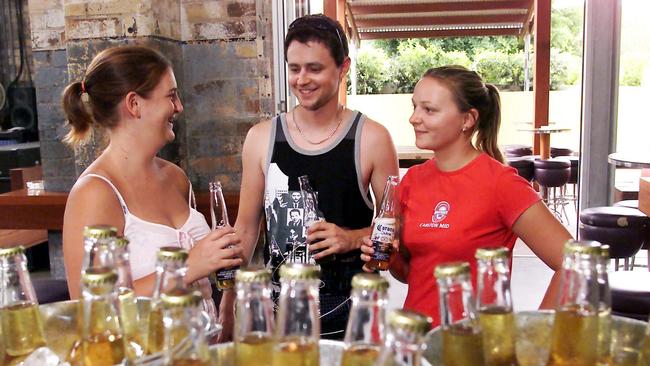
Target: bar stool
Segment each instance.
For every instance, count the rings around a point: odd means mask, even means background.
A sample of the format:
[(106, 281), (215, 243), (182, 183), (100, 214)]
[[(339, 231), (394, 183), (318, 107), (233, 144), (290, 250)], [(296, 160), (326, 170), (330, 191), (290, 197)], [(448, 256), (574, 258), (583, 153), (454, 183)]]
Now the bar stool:
[(506, 145), (504, 146), (504, 150), (506, 157), (519, 157), (533, 154), (532, 147), (528, 145), (512, 144), (510, 145)]
[[(648, 251), (648, 256), (647, 261), (648, 259), (647, 268), (650, 272), (650, 218), (648, 218), (648, 222), (646, 224), (646, 233), (643, 244), (641, 249)], [(619, 207), (626, 207), (638, 210), (639, 202), (638, 200), (626, 200), (617, 202), (612, 206)], [(635, 266), (635, 256), (633, 256), (631, 260), (631, 265), (633, 269)]]
[(573, 150), (568, 148), (551, 147), (550, 150), (550, 155), (551, 157), (568, 156), (572, 156), (573, 154)]
[(534, 175), (534, 159), (529, 156), (525, 156), (521, 157), (506, 157), (507, 164), (517, 170), (518, 175), (530, 182), (532, 182)]
[(646, 272), (621, 271), (608, 274), (611, 292), (612, 306), (612, 311), (614, 315), (623, 316), (644, 321), (648, 321), (648, 315), (650, 312), (650, 273)]
[(561, 155), (553, 160), (562, 160), (569, 161), (571, 165), (570, 170), (571, 170), (569, 179), (567, 182), (567, 186), (571, 184), (571, 194), (568, 194), (565, 186), (565, 188), (562, 193), (563, 197), (568, 201), (573, 202), (575, 210), (577, 211), (577, 187), (578, 177), (580, 166), (580, 161), (579, 157), (575, 156), (565, 156)]
[(550, 160), (534, 160), (535, 174), (534, 172), (535, 179), (545, 192), (543, 195), (546, 199), (546, 204), (561, 222), (569, 224), (568, 215), (565, 208), (566, 202), (563, 196), (557, 193), (556, 189), (564, 186), (568, 181), (570, 177), (570, 161), (562, 160), (548, 159)]
[(579, 228), (579, 234), (581, 239), (586, 240), (594, 240), (610, 246), (610, 258), (615, 260), (615, 270), (619, 269), (619, 260), (624, 258), (624, 269), (628, 271), (630, 258), (636, 254), (641, 248), (646, 235), (647, 223), (647, 216), (643, 215), (639, 210), (625, 207), (615, 207), (608, 206), (588, 208), (582, 211), (579, 216), (580, 221)]

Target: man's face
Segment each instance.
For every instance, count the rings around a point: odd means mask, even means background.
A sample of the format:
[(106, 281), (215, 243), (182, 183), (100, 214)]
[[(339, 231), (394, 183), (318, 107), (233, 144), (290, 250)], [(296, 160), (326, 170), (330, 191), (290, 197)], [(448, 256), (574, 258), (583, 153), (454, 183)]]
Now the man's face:
[(296, 222), (300, 220), (300, 212), (296, 211), (291, 211), (290, 213), (290, 217), (292, 221)]
[(317, 110), (333, 98), (337, 97), (339, 85), (349, 66), (349, 58), (338, 68), (328, 49), (323, 43), (315, 41), (310, 41), (305, 44), (295, 40), (289, 44), (287, 51), (287, 60), (289, 72), (289, 84), (292, 92), (298, 99), (301, 106), (310, 110)]
[(299, 202), (301, 197), (301, 194), (297, 192), (293, 192), (291, 195), (293, 202)]

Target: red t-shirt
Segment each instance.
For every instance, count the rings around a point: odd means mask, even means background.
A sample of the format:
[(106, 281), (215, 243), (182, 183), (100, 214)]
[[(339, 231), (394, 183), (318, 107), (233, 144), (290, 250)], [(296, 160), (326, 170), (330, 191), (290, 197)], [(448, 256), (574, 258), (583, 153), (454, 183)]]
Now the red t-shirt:
[(433, 159), (409, 169), (399, 185), (400, 204), (402, 212), (402, 241), (410, 253), (410, 268), (407, 280), (408, 291), (404, 307), (427, 314), (433, 318), (436, 326), (440, 323), (438, 288), (433, 273), (435, 267), (439, 264), (456, 261), (470, 262), (473, 282), (476, 289), (476, 261), (474, 257), (477, 248), (503, 246), (512, 250), (517, 237), (511, 230), (515, 222), (524, 211), (541, 199), (527, 181), (518, 176), (515, 169), (502, 164), (483, 153), (461, 169), (451, 172), (440, 171)]

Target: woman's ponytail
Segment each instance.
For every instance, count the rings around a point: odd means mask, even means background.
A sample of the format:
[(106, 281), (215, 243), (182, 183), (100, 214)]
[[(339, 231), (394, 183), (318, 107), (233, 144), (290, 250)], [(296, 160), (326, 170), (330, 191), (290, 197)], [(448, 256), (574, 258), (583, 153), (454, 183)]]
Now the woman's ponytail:
[(480, 119), (477, 127), (476, 146), (478, 149), (486, 153), (499, 162), (503, 163), (504, 159), (500, 150), (499, 150), (497, 142), (500, 125), (500, 98), (498, 90), (494, 85), (485, 83), (487, 98), (487, 102), (480, 112)]
[[(82, 82), (73, 82), (66, 87), (63, 93), (62, 102), (63, 111), (67, 117), (67, 124), (71, 128), (63, 140), (67, 144), (75, 146), (86, 140), (89, 134), (92, 121), (92, 117), (88, 110), (86, 104), (83, 99), (89, 95), (82, 90)], [(82, 94), (86, 95), (82, 99)]]

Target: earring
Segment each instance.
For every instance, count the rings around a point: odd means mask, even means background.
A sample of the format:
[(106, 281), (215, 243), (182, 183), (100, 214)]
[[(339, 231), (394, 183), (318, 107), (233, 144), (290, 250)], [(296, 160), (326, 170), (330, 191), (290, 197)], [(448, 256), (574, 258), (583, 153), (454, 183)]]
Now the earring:
[(463, 127), (462, 130), (462, 132), (466, 132), (466, 127)]

